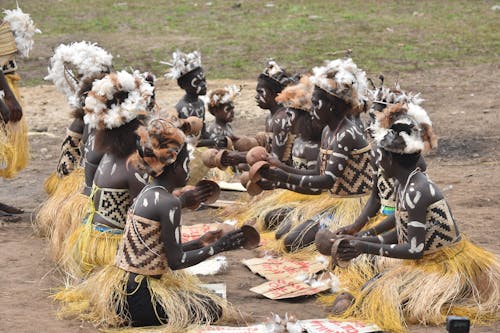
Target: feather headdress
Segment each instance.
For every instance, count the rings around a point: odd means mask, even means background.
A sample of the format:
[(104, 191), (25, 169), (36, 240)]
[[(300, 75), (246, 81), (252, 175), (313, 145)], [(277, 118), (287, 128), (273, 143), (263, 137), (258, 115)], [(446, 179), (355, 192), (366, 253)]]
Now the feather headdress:
[(437, 147), (437, 139), (432, 130), (432, 124), (428, 115), (422, 107), (412, 103), (406, 104), (399, 103), (386, 107), (383, 111), (378, 113), (375, 121), (371, 128), (374, 134), (374, 137), (379, 146), (389, 151), (401, 154), (411, 154), (429, 150), (433, 148)]
[(263, 71), (259, 76), (259, 79), (264, 79), (271, 83), (276, 93), (280, 92), (287, 86), (291, 84), (295, 83), (299, 80), (300, 76), (293, 76), (290, 74), (280, 66), (279, 66), (277, 62), (272, 59), (268, 59), (266, 62), (266, 65)]
[(17, 5), (17, 8), (13, 10), (4, 10), (4, 16), (3, 20), (9, 23), (11, 29), (15, 37), (16, 46), (18, 51), (23, 57), (28, 58), (31, 50), (34, 44), (34, 35), (37, 33), (41, 33), (41, 31), (35, 27), (34, 23), (29, 14), (24, 13)]
[(410, 103), (420, 105), (424, 100), (420, 97), (420, 93), (414, 94), (415, 93), (405, 91), (401, 89), (399, 82), (396, 82), (393, 88), (385, 87), (383, 84), (383, 76), (381, 76), (382, 83), (380, 87), (375, 89), (371, 91), (372, 97), (374, 103), (385, 104)]
[(214, 90), (208, 93), (208, 104), (210, 108), (214, 108), (218, 105), (226, 104), (230, 102), (233, 102), (236, 97), (240, 96), (241, 88), (234, 85), (230, 85), (223, 88)]
[(311, 79), (315, 85), (329, 93), (338, 97), (349, 103), (355, 108), (362, 107), (369, 102), (369, 96), (366, 76), (365, 72), (358, 68), (356, 64), (349, 58), (347, 59), (337, 59), (332, 61), (328, 61), (325, 66), (312, 68), (314, 75)]
[(310, 76), (304, 75), (300, 80), (298, 84), (288, 86), (276, 97), (276, 101), (284, 105), (285, 107), (289, 107), (306, 111), (307, 112), (311, 111), (312, 106), (311, 99), (314, 87), (314, 85), (310, 79)]
[(55, 49), (54, 54), (50, 60), (50, 65), (48, 68), (48, 75), (43, 79), (50, 80), (54, 83), (56, 90), (64, 94), (70, 105), (75, 108), (80, 107), (80, 102), (77, 95), (79, 88), (79, 84), (87, 78), (91, 77), (99, 73), (107, 73), (111, 70), (113, 56), (95, 43), (82, 41), (69, 44), (61, 44)]
[(171, 66), (170, 70), (164, 76), (171, 79), (178, 79), (181, 77), (197, 68), (201, 67), (201, 55), (199, 51), (194, 51), (187, 54), (177, 50), (172, 54), (172, 59), (168, 62), (160, 62), (164, 64)]
[(103, 79), (94, 81), (92, 88), (85, 100), (85, 104), (84, 109), (86, 114), (84, 118), (85, 123), (91, 128), (104, 129), (110, 129), (117, 128), (131, 121), (141, 115), (147, 115), (149, 112), (149, 105), (155, 88), (136, 71), (131, 74), (125, 71), (121, 71), (106, 75)]

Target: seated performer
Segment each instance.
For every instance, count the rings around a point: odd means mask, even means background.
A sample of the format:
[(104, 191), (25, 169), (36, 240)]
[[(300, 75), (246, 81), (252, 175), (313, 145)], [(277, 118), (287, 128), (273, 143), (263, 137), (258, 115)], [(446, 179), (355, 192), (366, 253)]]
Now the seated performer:
[(55, 298), (64, 302), (62, 313), (79, 315), (83, 318), (106, 327), (123, 325), (142, 326), (165, 325), (165, 331), (184, 331), (190, 325), (210, 324), (227, 315), (228, 306), (222, 299), (199, 286), (199, 280), (181, 270), (199, 263), (220, 252), (239, 248), (243, 244), (244, 237), (242, 231), (234, 231), (221, 237), (221, 233), (213, 232), (207, 233), (199, 239), (181, 244), (181, 201), (171, 194), (174, 189), (185, 185), (189, 175), (189, 156), (185, 142), (185, 136), (174, 124), (165, 119), (154, 119), (145, 127), (141, 127), (138, 131), (137, 153), (130, 158), (130, 164), (153, 177), (153, 181), (140, 192), (127, 216), (127, 220), (123, 238), (116, 256), (115, 266), (107, 266), (94, 274), (81, 284), (58, 293)]
[(208, 111), (215, 117), (215, 121), (207, 126), (207, 134), (209, 139), (218, 140), (223, 139), (228, 137), (232, 140), (236, 138), (230, 123), (234, 120), (234, 99), (240, 95), (241, 89), (234, 85), (228, 86), (222, 89), (219, 89), (209, 92), (208, 97)]
[(277, 166), (261, 170), (260, 174), (265, 180), (260, 182), (264, 188), (284, 188), (301, 193), (318, 195), (327, 189), (331, 195), (322, 205), (311, 205), (311, 201), (306, 201), (306, 209), (320, 209), (312, 219), (304, 221), (303, 214), (295, 207), (300, 225), (294, 225), (292, 220), (282, 223), (276, 234), (277, 239), (286, 235), (284, 247), (289, 251), (295, 251), (313, 243), (315, 235), (320, 227), (334, 229), (346, 225), (353, 214), (358, 217), (364, 204), (362, 197), (366, 197), (371, 190), (372, 184), (371, 180), (373, 171), (370, 161), (370, 148), (363, 134), (347, 116), (352, 108), (357, 107), (367, 99), (366, 77), (364, 72), (357, 68), (351, 59), (339, 59), (327, 63), (324, 67), (314, 68), (315, 75), (312, 79), (315, 85), (312, 97), (312, 112), (314, 116), (327, 125), (322, 134), (318, 164), (315, 170), (299, 170), (271, 160), (269, 161)]
[[(21, 78), (17, 73), (16, 55), (27, 58), (33, 46), (33, 36), (41, 31), (36, 29), (30, 16), (17, 7), (13, 10), (4, 10), (4, 17), (0, 21), (0, 89), (4, 106), (2, 120), (0, 120), (0, 178), (12, 178), (21, 170), (25, 168), (29, 159), (28, 130), (21, 104), (21, 96), (18, 89), (18, 82)], [(22, 210), (0, 202), (0, 215), (22, 214)]]
[[(67, 130), (67, 135), (62, 144), (59, 161), (56, 170), (45, 182), (44, 186), (46, 191), (49, 195), (53, 194), (59, 184), (67, 176), (75, 170), (79, 168), (83, 151), (82, 147), (86, 142), (82, 139), (85, 125), (83, 120), (84, 114), (83, 108), (86, 95), (92, 86), (92, 82), (96, 79), (100, 79), (111, 70), (113, 56), (94, 43), (83, 41), (69, 44), (61, 44), (54, 50), (54, 54), (51, 58), (48, 74), (44, 79), (53, 81), (57, 91), (64, 94), (68, 103), (72, 109), (72, 121)], [(73, 189), (79, 185), (71, 184)]]
[(127, 211), (135, 197), (145, 185), (149, 176), (127, 165), (127, 158), (136, 151), (136, 136), (135, 131), (141, 123), (138, 117), (145, 117), (150, 112), (149, 107), (154, 87), (137, 72), (131, 74), (125, 71), (107, 74), (103, 79), (94, 82), (92, 88), (85, 100), (85, 121), (91, 129), (96, 129), (94, 143), (96, 150), (104, 154), (94, 175), (92, 189), (89, 197), (90, 205), (88, 213), (80, 227), (73, 232), (67, 242), (62, 265), (72, 274), (79, 276), (87, 274), (95, 267), (111, 263), (123, 233)]
[(378, 117), (375, 135), (381, 154), (380, 166), (386, 177), (394, 177), (397, 181), (395, 223), (395, 229), (377, 236), (337, 238), (331, 233), (322, 230), (317, 236), (317, 244), (324, 244), (318, 248), (324, 255), (332, 255), (332, 261), (348, 261), (363, 253), (386, 257), (403, 259), (385, 270), (366, 283), (360, 290), (351, 290), (338, 296), (334, 303), (337, 313), (344, 311), (343, 317), (369, 321), (376, 324), (384, 331), (405, 332), (407, 324), (443, 324), (447, 315), (467, 316), (474, 322), (481, 323), (499, 318), (500, 302), (500, 262), (495, 255), (473, 244), (459, 231), (444, 197), (439, 189), (417, 165), (424, 147), (424, 131), (421, 120), (426, 114), (419, 112), (413, 114), (403, 109), (407, 106), (397, 105), (385, 109)]
[(287, 117), (284, 106), (275, 100), (277, 96), (287, 85), (298, 82), (298, 77), (292, 76), (278, 65), (274, 60), (271, 59), (266, 62), (266, 67), (263, 72), (259, 75), (256, 88), (256, 94), (255, 98), (258, 106), (262, 109), (266, 109), (270, 111), (266, 118), (265, 125), (265, 131), (268, 136), (268, 143), (266, 148), (281, 161), (291, 164), (291, 147), (293, 143), (293, 139), (288, 136), (288, 128), (285, 126)]
[[(340, 234), (356, 234), (368, 236), (387, 231), (394, 225), (393, 216), (395, 210), (395, 201), (396, 197), (394, 179), (385, 177), (383, 169), (378, 166), (381, 159), (381, 151), (378, 149), (375, 141), (371, 142), (372, 150), (372, 156), (375, 171), (373, 181), (374, 185), (369, 199), (359, 217), (355, 220), (353, 224), (338, 229), (335, 233)], [(373, 139), (375, 134), (373, 129), (377, 115), (384, 111), (387, 108), (399, 103), (409, 105), (406, 109), (410, 114), (421, 113), (425, 112), (420, 105), (423, 100), (420, 98), (420, 94), (407, 93), (401, 89), (398, 82), (393, 88), (388, 88), (383, 86), (383, 76), (380, 76), (382, 82), (381, 86), (373, 91), (373, 99), (372, 107), (369, 112), (371, 121), (368, 131)], [(437, 147), (437, 139), (432, 130), (432, 125), (428, 117), (423, 117), (421, 126), (424, 126), (426, 150), (425, 148), (424, 152)], [(422, 154), (418, 164), (420, 170), (425, 171), (426, 165)], [(381, 223), (385, 218), (391, 216), (389, 220)], [(360, 232), (361, 228), (365, 231)], [(366, 225), (369, 229), (365, 228)]]

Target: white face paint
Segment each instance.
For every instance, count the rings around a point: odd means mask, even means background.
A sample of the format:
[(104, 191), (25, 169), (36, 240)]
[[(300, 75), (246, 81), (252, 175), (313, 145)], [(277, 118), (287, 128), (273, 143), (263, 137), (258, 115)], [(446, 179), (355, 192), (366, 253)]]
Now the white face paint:
[(189, 158), (185, 158), (185, 160), (183, 162), (183, 169), (186, 175), (185, 180), (186, 181), (188, 180), (190, 176), (189, 163)]

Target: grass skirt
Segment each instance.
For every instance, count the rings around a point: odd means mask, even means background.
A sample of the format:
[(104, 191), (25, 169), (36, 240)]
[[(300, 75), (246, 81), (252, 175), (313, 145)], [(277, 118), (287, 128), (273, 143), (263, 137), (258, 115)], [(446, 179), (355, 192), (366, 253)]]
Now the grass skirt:
[(91, 222), (94, 216), (90, 213), (76, 229), (67, 239), (64, 245), (64, 253), (62, 254), (61, 263), (62, 268), (70, 278), (84, 278), (96, 268), (113, 264), (119, 244), (123, 236), (123, 230), (119, 229), (109, 229), (105, 231), (96, 230), (96, 226)]
[[(82, 320), (89, 321), (98, 327), (115, 327), (128, 325), (129, 321), (126, 313), (117, 314), (117, 309), (123, 309), (127, 299), (127, 283), (129, 273), (115, 266), (109, 265), (92, 274), (89, 278), (78, 285), (70, 287), (55, 294), (53, 298), (63, 303), (58, 314), (62, 317), (77, 317)], [(160, 327), (166, 332), (184, 332), (187, 327), (194, 325), (201, 325), (205, 319), (211, 317), (205, 306), (206, 299), (200, 296), (208, 297), (223, 310), (222, 321), (234, 316), (233, 311), (225, 300), (200, 287), (198, 279), (182, 271), (171, 271), (162, 275), (161, 279), (156, 279), (146, 276), (139, 275), (135, 278), (143, 278), (147, 280), (152, 304), (160, 303), (169, 317), (168, 324)]]
[(352, 292), (356, 299), (355, 303), (350, 307), (342, 317), (375, 323), (385, 331), (398, 332), (406, 332), (407, 324), (442, 325), (445, 321), (447, 315), (468, 316), (474, 324), (483, 324), (500, 318), (500, 263), (497, 256), (473, 244), (463, 237), (461, 241), (440, 251), (425, 255), (423, 259), (417, 260), (401, 260), (368, 283), (363, 289)]
[(58, 171), (53, 171), (49, 176), (44, 182), (44, 189), (47, 194), (47, 195), (51, 196), (56, 190), (62, 179), (57, 172)]
[[(29, 160), (28, 128), (26, 122), (24, 114), (23, 117), (17, 122), (9, 122), (6, 124), (0, 123), (0, 177), (7, 178), (12, 178), (21, 170), (25, 168)], [(19, 74), (6, 74), (5, 77), (8, 84), (20, 105), (21, 103), (21, 98), (17, 83), (20, 79)]]
[(84, 181), (84, 168), (79, 168), (60, 180), (55, 192), (46, 200), (41, 205), (37, 213), (35, 221), (35, 229), (39, 235), (51, 237), (52, 233), (56, 224), (61, 224), (62, 226), (71, 225), (71, 220), (78, 219), (78, 225), (84, 216), (76, 210), (73, 201), (74, 200), (81, 200), (81, 197), (76, 197), (82, 192)]
[(48, 236), (49, 240), (49, 253), (53, 261), (60, 264), (64, 251), (64, 241), (80, 226), (81, 222), (88, 213), (89, 201), (89, 197), (81, 193), (78, 193), (71, 196), (61, 208), (58, 215), (56, 222), (52, 224), (52, 229)]

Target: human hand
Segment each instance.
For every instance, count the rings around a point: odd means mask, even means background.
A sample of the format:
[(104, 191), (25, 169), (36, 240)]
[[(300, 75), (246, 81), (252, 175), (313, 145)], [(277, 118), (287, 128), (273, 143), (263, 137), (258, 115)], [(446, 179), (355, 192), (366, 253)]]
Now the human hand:
[(244, 234), (240, 229), (227, 233), (227, 234), (223, 236), (216, 241), (213, 246), (215, 253), (237, 249), (241, 247), (245, 241)]
[(256, 182), (263, 190), (272, 190), (276, 188), (274, 182), (268, 180), (262, 179)]
[(355, 258), (361, 254), (361, 251), (358, 249), (359, 245), (359, 241), (354, 239), (350, 239), (352, 240), (347, 240), (341, 241), (339, 245), (338, 246), (336, 254), (338, 259), (342, 261), (349, 261)]
[(201, 241), (203, 247), (207, 246), (213, 243), (219, 239), (223, 236), (223, 230), (221, 229), (216, 229), (218, 230), (209, 231), (202, 235), (199, 240)]
[(228, 141), (226, 137), (220, 136), (219, 137), (215, 137), (214, 142), (215, 140), (215, 147), (220, 148), (226, 148), (228, 143)]
[(212, 187), (208, 184), (202, 184), (202, 185), (191, 187), (188, 190), (184, 191), (181, 190), (180, 201), (181, 199), (182, 207), (185, 208), (196, 209), (200, 204), (208, 199), (212, 194)]
[(268, 154), (266, 160), (271, 166), (278, 167), (280, 166), (282, 162), (281, 163), (280, 159), (272, 154)]
[(337, 235), (353, 235), (359, 230), (352, 224), (345, 226), (338, 229), (334, 231), (334, 234)]
[(7, 107), (9, 111), (9, 120), (13, 122), (15, 122), (19, 121), (22, 117), (22, 108), (21, 106), (13, 94), (5, 92), (4, 98), (4, 102)]

